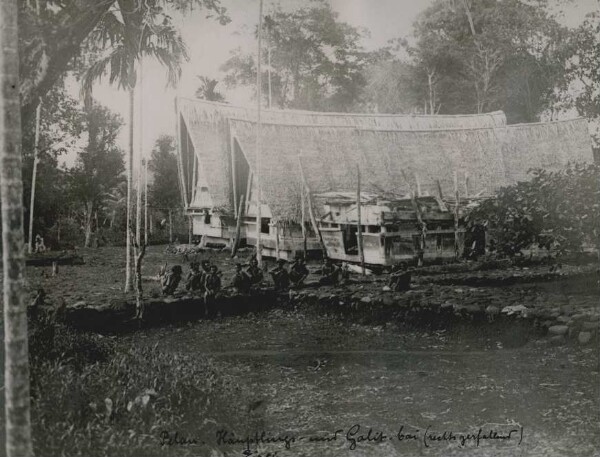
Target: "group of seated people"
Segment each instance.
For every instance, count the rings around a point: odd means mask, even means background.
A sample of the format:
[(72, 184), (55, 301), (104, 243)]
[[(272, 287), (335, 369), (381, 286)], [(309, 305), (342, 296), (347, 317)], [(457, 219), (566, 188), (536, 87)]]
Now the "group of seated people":
[[(296, 288), (300, 287), (309, 275), (309, 271), (305, 263), (304, 259), (300, 257), (292, 262), (289, 271), (286, 267), (287, 261), (282, 259), (278, 259), (276, 267), (270, 271), (276, 289), (281, 290), (285, 290), (291, 287)], [(338, 285), (348, 283), (350, 274), (348, 266), (345, 262), (340, 266), (333, 263), (329, 258), (325, 258), (321, 270), (319, 281), (319, 285)]]
[[(209, 260), (204, 260), (200, 263), (192, 262), (185, 280), (185, 290), (191, 292), (202, 293), (206, 302), (215, 297), (222, 287), (221, 277), (222, 273), (215, 264), (211, 264)], [(277, 259), (277, 266), (269, 271), (276, 289), (282, 291), (302, 286), (310, 273), (303, 257), (298, 257), (287, 267), (288, 262), (283, 259)], [(237, 262), (231, 285), (238, 293), (246, 294), (259, 287), (264, 279), (263, 272), (259, 266), (256, 257), (252, 257), (246, 266)], [(347, 284), (350, 280), (350, 270), (348, 264), (344, 262), (340, 265), (334, 264), (329, 258), (325, 258), (320, 273), (318, 284), (335, 286)], [(411, 274), (406, 263), (398, 263), (391, 270), (388, 287), (394, 291), (404, 291), (410, 289)], [(174, 265), (168, 272), (165, 267), (160, 275), (162, 291), (164, 295), (173, 295), (182, 280), (183, 273), (181, 265)]]

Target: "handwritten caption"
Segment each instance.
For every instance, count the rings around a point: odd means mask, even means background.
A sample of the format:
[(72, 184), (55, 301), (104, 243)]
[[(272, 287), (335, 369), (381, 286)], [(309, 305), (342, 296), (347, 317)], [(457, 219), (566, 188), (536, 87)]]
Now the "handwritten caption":
[[(248, 457), (280, 457), (285, 450), (289, 450), (307, 443), (337, 444), (346, 447), (351, 451), (357, 450), (364, 446), (389, 442), (394, 442), (400, 444), (408, 444), (413, 443), (427, 448), (443, 444), (455, 444), (461, 447), (471, 446), (478, 447), (484, 443), (497, 442), (511, 442), (518, 446), (523, 442), (524, 427), (510, 424), (475, 428), (471, 431), (459, 432), (448, 430), (436, 431), (430, 426), (422, 428), (400, 425), (397, 430), (391, 433), (358, 424), (323, 434), (270, 433), (266, 431), (256, 431), (250, 434), (241, 435), (226, 429), (218, 429), (213, 440), (205, 440), (189, 435), (185, 435), (177, 431), (171, 431), (163, 430), (159, 435), (160, 446), (202, 446), (211, 445), (219, 447), (241, 446), (241, 455)], [(273, 448), (267, 453), (261, 450), (265, 447)]]

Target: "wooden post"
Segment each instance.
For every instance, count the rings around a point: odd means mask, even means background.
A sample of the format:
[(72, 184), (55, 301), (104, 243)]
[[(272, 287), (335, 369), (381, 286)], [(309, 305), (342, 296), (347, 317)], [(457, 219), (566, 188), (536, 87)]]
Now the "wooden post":
[(465, 197), (468, 198), (469, 194), (469, 177), (468, 173), (465, 172)]
[(459, 225), (458, 227), (459, 211), (459, 199), (458, 180), (457, 173), (455, 170), (454, 175), (454, 186), (455, 196), (454, 219), (454, 228), (455, 250), (455, 259), (458, 259), (459, 255), (459, 240), (458, 231)]
[(327, 257), (327, 250), (320, 231), (318, 227), (314, 213), (312, 204), (312, 200), (310, 190), (306, 182), (300, 157), (298, 154), (298, 160), (300, 171), (301, 180), (304, 192), (306, 192), (306, 196), (308, 200), (307, 203), (311, 224), (315, 233), (318, 238), (320, 242), (324, 257)]
[(173, 241), (172, 221), (172, 211), (170, 208), (168, 213), (169, 217), (169, 242), (172, 243)]
[(244, 195), (242, 194), (240, 198), (239, 207), (237, 213), (236, 230), (234, 242), (232, 246), (232, 250), (231, 257), (235, 257), (239, 244), (240, 238), (241, 228), (244, 211)]
[(361, 180), (360, 169), (357, 164), (357, 198), (356, 202), (357, 206), (357, 237), (358, 251), (360, 259), (361, 264), (362, 274), (364, 276), (366, 272), (365, 270), (364, 253), (362, 232), (361, 215)]
[[(417, 259), (417, 266), (423, 266), (423, 261), (425, 245), (425, 236), (426, 227), (424, 222), (422, 216), (420, 208), (416, 199), (416, 194), (413, 188), (408, 180), (406, 174), (402, 169), (402, 175), (409, 189), (412, 204), (414, 209), (418, 224), (421, 229), (421, 233), (419, 241), (419, 245), (420, 249), (419, 255)], [(439, 180), (438, 183), (438, 189), (441, 194), (441, 186), (439, 186)]]
[(443, 193), (441, 185), (439, 180), (436, 180), (436, 183), (438, 194), (440, 209), (440, 210), (445, 211), (447, 211), (447, 207), (444, 201), (443, 200)]
[(35, 196), (36, 186), (37, 168), (39, 160), (39, 140), (41, 117), (42, 100), (40, 97), (36, 110), (35, 136), (34, 145), (34, 157), (32, 177), (30, 201), (29, 214), (29, 226), (28, 249), (30, 255), (33, 251), (33, 228), (34, 216)]
[(278, 220), (275, 224), (275, 241), (276, 255), (276, 259), (279, 259), (280, 255), (279, 233), (279, 223)]
[(259, 7), (258, 42), (257, 77), (257, 113), (256, 136), (256, 160), (255, 158), (256, 166), (256, 203), (257, 207), (256, 220), (256, 257), (259, 268), (262, 268), (261, 224), (261, 194), (260, 171), (261, 141), (261, 113), (262, 95), (261, 76), (262, 68), (261, 64), (262, 58), (262, 34), (263, 12), (263, 0), (260, 0)]
[(414, 175), (415, 176), (416, 186), (416, 196), (419, 197), (421, 196), (421, 186), (419, 176), (416, 172)]
[(305, 221), (306, 221), (305, 214), (305, 194), (303, 186), (302, 185), (301, 192), (301, 216), (303, 243), (303, 251), (304, 259), (308, 258), (307, 257), (307, 237)]

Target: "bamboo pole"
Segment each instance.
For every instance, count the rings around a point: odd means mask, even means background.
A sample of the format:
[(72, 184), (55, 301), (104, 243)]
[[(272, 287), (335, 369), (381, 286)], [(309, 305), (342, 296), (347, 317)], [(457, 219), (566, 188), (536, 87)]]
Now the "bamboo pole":
[(257, 78), (257, 113), (256, 136), (256, 185), (256, 204), (257, 208), (256, 217), (256, 257), (259, 267), (262, 268), (261, 224), (261, 193), (260, 170), (261, 142), (262, 127), (261, 122), (261, 101), (262, 95), (261, 78), (262, 66), (261, 68), (262, 52), (262, 34), (263, 12), (263, 0), (260, 0), (259, 5), (258, 43)]
[(32, 175), (32, 179), (30, 200), (29, 217), (28, 251), (31, 255), (33, 251), (33, 226), (34, 218), (35, 196), (36, 188), (37, 168), (39, 160), (39, 140), (41, 117), (42, 100), (40, 97), (36, 110), (35, 136), (34, 145), (34, 158)]
[(148, 216), (148, 160), (144, 158), (143, 162), (144, 168), (144, 244), (147, 245), (148, 243), (148, 221), (149, 223)]
[(363, 277), (366, 273), (365, 268), (364, 253), (362, 232), (361, 215), (361, 179), (360, 168), (357, 164), (357, 198), (356, 202), (357, 206), (357, 237), (358, 251), (361, 264), (362, 273)]
[(271, 44), (269, 40), (268, 53), (268, 108), (271, 109), (272, 107), (272, 93), (271, 72)]

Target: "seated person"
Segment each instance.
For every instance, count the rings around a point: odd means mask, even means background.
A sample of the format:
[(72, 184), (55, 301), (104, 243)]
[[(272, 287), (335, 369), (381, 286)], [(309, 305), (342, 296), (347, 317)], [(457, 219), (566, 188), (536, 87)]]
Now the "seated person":
[(205, 314), (208, 315), (208, 304), (214, 299), (221, 288), (221, 279), (216, 265), (211, 265), (209, 273), (205, 276), (204, 285), (204, 291)]
[(293, 286), (300, 286), (308, 276), (309, 272), (306, 266), (304, 259), (301, 257), (295, 260), (292, 265), (290, 271), (289, 278)]
[(168, 272), (161, 277), (161, 284), (163, 295), (173, 295), (179, 284), (181, 280), (182, 274), (182, 269), (180, 265), (174, 265), (169, 272)]
[(392, 291), (405, 291), (410, 289), (411, 273), (408, 269), (407, 264), (402, 262), (395, 265), (392, 270), (390, 274), (389, 282), (389, 286)]
[(254, 257), (252, 257), (247, 268), (245, 272), (249, 278), (251, 286), (258, 286), (263, 280), (263, 271), (259, 268), (257, 259)]
[(235, 272), (232, 281), (232, 285), (238, 293), (246, 293), (249, 291), (251, 283), (250, 282), (250, 278), (245, 271), (243, 271), (241, 263), (237, 263), (235, 268)]
[(277, 267), (271, 270), (270, 273), (272, 277), (276, 290), (286, 290), (289, 286), (289, 273), (285, 267), (286, 261), (283, 259), (277, 259)]
[(349, 266), (347, 262), (343, 262), (341, 268), (339, 269), (340, 281), (341, 284), (346, 284), (350, 282), (350, 271)]
[(200, 265), (196, 262), (192, 262), (190, 265), (190, 270), (187, 276), (186, 281), (186, 290), (191, 291), (198, 291), (202, 290), (203, 286), (203, 274), (200, 270)]
[(323, 266), (321, 272), (321, 277), (319, 281), (320, 285), (337, 285), (339, 281), (340, 273), (340, 269), (332, 263), (330, 259), (326, 258), (324, 261)]

